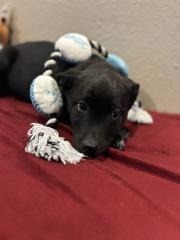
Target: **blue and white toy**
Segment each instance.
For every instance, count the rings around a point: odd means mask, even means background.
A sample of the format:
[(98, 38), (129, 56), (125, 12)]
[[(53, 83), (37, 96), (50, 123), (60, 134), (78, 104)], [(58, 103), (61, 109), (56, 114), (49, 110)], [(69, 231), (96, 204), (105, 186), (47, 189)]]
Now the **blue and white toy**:
[(62, 107), (63, 103), (62, 97), (58, 86), (55, 79), (52, 76), (53, 72), (51, 68), (58, 62), (55, 61), (59, 58), (63, 60), (64, 58), (67, 62), (74, 63), (78, 63), (89, 59), (92, 55), (93, 49), (94, 49), (113, 67), (120, 73), (126, 76), (128, 75), (128, 67), (126, 63), (120, 58), (114, 54), (109, 54), (106, 49), (94, 40), (90, 40), (85, 36), (80, 34), (74, 33), (69, 33), (64, 35), (57, 40), (55, 44), (55, 51), (51, 54), (50, 59), (45, 62), (44, 67), (44, 73), (33, 80), (30, 90), (30, 95), (33, 105), (37, 111), (46, 115), (50, 115), (52, 114), (59, 113)]
[(107, 58), (105, 59), (107, 63), (108, 63), (113, 67), (121, 74), (125, 76), (128, 76), (129, 75), (129, 71), (128, 66), (125, 61), (118, 56), (114, 54), (108, 54)]

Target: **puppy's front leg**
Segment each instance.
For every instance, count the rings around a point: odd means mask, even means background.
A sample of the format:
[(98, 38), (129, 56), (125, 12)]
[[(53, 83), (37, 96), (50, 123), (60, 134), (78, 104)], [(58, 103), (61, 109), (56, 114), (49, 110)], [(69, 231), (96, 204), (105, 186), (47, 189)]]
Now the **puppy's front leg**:
[(126, 141), (129, 136), (129, 130), (127, 128), (123, 127), (120, 132), (114, 139), (111, 144), (112, 147), (117, 148), (121, 150), (124, 150), (125, 149), (125, 145)]

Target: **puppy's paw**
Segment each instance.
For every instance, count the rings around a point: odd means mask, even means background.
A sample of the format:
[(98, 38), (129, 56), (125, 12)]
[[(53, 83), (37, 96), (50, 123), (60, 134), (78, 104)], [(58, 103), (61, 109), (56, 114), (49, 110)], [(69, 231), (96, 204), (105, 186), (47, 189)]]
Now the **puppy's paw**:
[(129, 135), (129, 133), (128, 129), (124, 128), (123, 128), (120, 133), (120, 134), (117, 135), (111, 144), (112, 147), (122, 150), (124, 150), (126, 145), (126, 141)]
[(125, 140), (120, 139), (116, 138), (117, 139), (114, 139), (111, 145), (111, 146), (120, 150), (124, 150), (125, 148)]
[(145, 110), (139, 107), (139, 108), (134, 111), (133, 109), (130, 109), (128, 113), (127, 119), (132, 122), (135, 122), (139, 124), (153, 124), (154, 121), (153, 120), (152, 116)]
[(121, 140), (117, 143), (119, 144), (117, 145), (119, 150), (125, 150), (126, 145), (125, 140)]

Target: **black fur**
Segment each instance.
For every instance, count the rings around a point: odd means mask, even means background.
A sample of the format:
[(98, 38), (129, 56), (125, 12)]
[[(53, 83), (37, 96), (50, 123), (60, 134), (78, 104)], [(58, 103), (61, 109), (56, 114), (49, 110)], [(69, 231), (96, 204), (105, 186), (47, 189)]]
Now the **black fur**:
[[(128, 111), (137, 97), (139, 86), (131, 80), (120, 75), (110, 66), (103, 60), (97, 56), (93, 56), (91, 59), (72, 68), (58, 75), (58, 82), (64, 96), (65, 96), (72, 126), (76, 148), (82, 152), (92, 155), (96, 155), (104, 152), (116, 136), (121, 133), (122, 127), (127, 115)], [(87, 105), (87, 112), (82, 112), (78, 110), (78, 104), (82, 102)], [(116, 119), (112, 119), (112, 115), (115, 110), (120, 111), (120, 116)]]
[[(75, 66), (62, 61), (58, 63), (59, 73), (56, 77), (64, 99), (64, 107), (60, 120), (71, 123), (73, 132), (75, 145), (78, 150), (88, 155), (95, 156), (104, 152), (115, 138), (119, 135), (122, 141), (121, 133), (128, 111), (131, 107), (137, 96), (140, 86), (128, 78), (121, 75), (102, 59), (97, 56), (93, 56), (90, 60), (80, 63)], [(36, 42), (34, 43), (27, 43), (4, 49), (0, 52), (0, 66), (4, 62), (6, 67), (0, 70), (0, 85), (5, 79), (6, 90), (19, 97), (29, 102), (29, 90), (30, 84), (34, 78), (42, 73), (44, 63), (53, 50), (53, 44), (48, 42)]]

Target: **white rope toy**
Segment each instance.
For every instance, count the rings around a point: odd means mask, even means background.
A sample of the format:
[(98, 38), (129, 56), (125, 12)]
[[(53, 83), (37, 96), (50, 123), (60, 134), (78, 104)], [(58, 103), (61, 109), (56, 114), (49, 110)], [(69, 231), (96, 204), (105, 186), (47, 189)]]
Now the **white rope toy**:
[(68, 163), (75, 164), (80, 162), (80, 160), (85, 156), (81, 153), (80, 153), (73, 148), (69, 142), (64, 140), (64, 138), (60, 137), (59, 136), (58, 132), (50, 127), (44, 126), (40, 124), (36, 123), (31, 123), (32, 127), (28, 132), (29, 142), (26, 147), (25, 150), (27, 152), (35, 155), (35, 156), (44, 158), (48, 160), (49, 161), (53, 160), (56, 161), (60, 161), (64, 164)]

